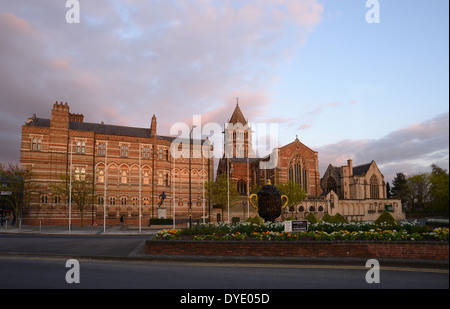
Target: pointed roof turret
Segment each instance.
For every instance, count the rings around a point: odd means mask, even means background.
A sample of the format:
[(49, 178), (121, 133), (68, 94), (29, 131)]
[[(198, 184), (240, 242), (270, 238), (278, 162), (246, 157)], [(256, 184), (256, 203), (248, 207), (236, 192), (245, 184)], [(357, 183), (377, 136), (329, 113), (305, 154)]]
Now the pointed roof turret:
[(247, 123), (240, 108), (239, 107), (238, 100), (236, 106), (236, 107), (229, 121), (229, 123), (233, 124), (240, 123), (243, 125), (246, 125)]

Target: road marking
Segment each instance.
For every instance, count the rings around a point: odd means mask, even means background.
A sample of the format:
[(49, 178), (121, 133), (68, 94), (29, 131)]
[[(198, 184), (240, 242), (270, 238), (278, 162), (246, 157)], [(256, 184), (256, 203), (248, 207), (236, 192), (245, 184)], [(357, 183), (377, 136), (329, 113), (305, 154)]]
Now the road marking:
[[(243, 267), (252, 268), (282, 268), (289, 269), (287, 268), (302, 269), (330, 269), (367, 270), (367, 267), (363, 266), (345, 265), (302, 265), (280, 264), (256, 264), (234, 263), (185, 263), (193, 266), (208, 267), (238, 267), (245, 268)], [(400, 271), (418, 272), (433, 273), (437, 273), (448, 274), (450, 270), (446, 269), (417, 268), (401, 267), (386, 267), (381, 266), (379, 270)]]
[[(367, 270), (367, 267), (354, 265), (338, 265), (290, 264), (272, 264), (266, 263), (262, 264), (232, 263), (226, 262), (222, 263), (208, 262), (188, 262), (180, 261), (182, 262), (167, 261), (167, 263), (175, 263), (177, 264), (182, 263), (189, 266), (208, 267), (220, 267), (225, 268), (229, 267), (250, 268), (271, 268), (294, 269), (329, 269), (352, 270)], [(379, 270), (386, 271), (396, 271), (413, 272), (432, 273), (449, 274), (449, 269), (418, 268), (410, 267), (397, 267), (381, 266)], [(0, 260), (29, 260), (34, 261), (38, 260), (61, 261), (65, 261), (67, 257), (26, 256), (19, 255), (13, 256), (0, 255)], [(97, 259), (94, 257), (78, 257), (79, 260), (88, 260), (89, 262), (104, 263), (111, 263), (118, 262), (114, 259), (110, 260)], [(151, 262), (162, 263), (166, 263), (166, 261), (144, 260), (133, 260), (128, 263), (139, 263), (141, 262), (146, 263)]]

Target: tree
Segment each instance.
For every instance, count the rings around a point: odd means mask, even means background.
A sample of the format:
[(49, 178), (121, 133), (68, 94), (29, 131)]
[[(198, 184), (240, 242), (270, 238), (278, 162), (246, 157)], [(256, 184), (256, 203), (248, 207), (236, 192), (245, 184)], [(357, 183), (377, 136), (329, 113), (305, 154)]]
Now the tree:
[(30, 169), (21, 167), (19, 165), (9, 164), (8, 170), (0, 169), (0, 179), (1, 191), (10, 192), (10, 195), (0, 197), (1, 198), (9, 202), (14, 212), (14, 218), (20, 218), (23, 213), (23, 209), (24, 205), (28, 204), (30, 200), (31, 194), (37, 192), (36, 185), (32, 180), (32, 173)]
[[(228, 206), (228, 199), (231, 205), (235, 201), (239, 200), (239, 194), (237, 191), (236, 186), (232, 184), (231, 179), (228, 185), (228, 180), (226, 175), (219, 175), (215, 181), (210, 181), (205, 183), (205, 190), (208, 198), (210, 198), (212, 203), (218, 205), (222, 210), (222, 218), (223, 214), (224, 208)], [(229, 188), (229, 194), (227, 193)]]
[(386, 184), (386, 196), (388, 199), (391, 198), (391, 191), (390, 184), (388, 181)]
[(94, 197), (94, 192), (93, 183), (86, 177), (82, 179), (72, 176), (71, 187), (70, 186), (70, 175), (61, 175), (60, 178), (61, 182), (57, 183), (50, 184), (51, 190), (55, 193), (53, 194), (64, 196), (67, 200), (71, 194), (71, 202), (73, 202), (80, 212), (81, 218), (81, 226), (84, 227), (84, 213), (88, 206), (92, 205)]
[(393, 179), (391, 191), (391, 196), (392, 198), (401, 199), (403, 205), (407, 205), (407, 200), (409, 192), (408, 181), (406, 176), (402, 173), (397, 173), (395, 178)]
[(305, 199), (307, 195), (300, 184), (297, 184), (291, 181), (290, 181), (285, 184), (282, 184), (278, 185), (278, 188), (282, 194), (287, 196), (288, 198), (288, 202), (287, 206), (292, 215), (295, 210), (295, 206), (297, 206), (301, 201)]
[(429, 175), (426, 173), (419, 173), (408, 177), (408, 193), (406, 201), (411, 210), (423, 210), (427, 208), (431, 205), (430, 192), (430, 186)]
[(432, 170), (429, 176), (430, 188), (430, 201), (432, 209), (438, 211), (444, 211), (449, 209), (449, 175), (446, 170), (441, 168), (434, 164), (431, 165)]

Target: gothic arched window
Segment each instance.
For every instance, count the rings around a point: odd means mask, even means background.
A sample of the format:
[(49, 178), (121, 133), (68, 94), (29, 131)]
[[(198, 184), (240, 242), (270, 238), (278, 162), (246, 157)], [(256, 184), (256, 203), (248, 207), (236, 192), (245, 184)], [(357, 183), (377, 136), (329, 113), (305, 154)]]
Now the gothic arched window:
[(333, 190), (336, 194), (337, 192), (337, 187), (335, 179), (333, 177), (329, 177), (327, 181), (326, 190), (327, 191), (329, 191)]
[(129, 149), (127, 145), (121, 145), (121, 149), (120, 154), (121, 157), (128, 157), (128, 151)]
[(308, 173), (305, 162), (297, 155), (290, 161), (289, 168), (288, 172), (289, 180), (290, 181), (297, 184), (300, 184), (305, 192), (308, 192), (307, 188), (308, 176), (307, 178)]
[(244, 179), (240, 179), (237, 183), (237, 189), (238, 193), (242, 194), (246, 194), (247, 192), (247, 184), (245, 180)]
[(379, 197), (379, 187), (378, 180), (376, 176), (377, 175), (372, 175), (372, 177), (370, 179), (370, 198), (374, 199), (378, 199)]

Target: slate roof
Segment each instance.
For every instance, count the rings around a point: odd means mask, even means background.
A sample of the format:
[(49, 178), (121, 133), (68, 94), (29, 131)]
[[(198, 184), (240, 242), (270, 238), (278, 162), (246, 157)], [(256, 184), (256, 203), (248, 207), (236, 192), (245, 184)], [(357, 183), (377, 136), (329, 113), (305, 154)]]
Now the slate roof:
[[(154, 136), (151, 133), (150, 128), (141, 128), (124, 126), (93, 123), (83, 122), (69, 122), (69, 130), (83, 131), (94, 132), (97, 134), (102, 134), (124, 136), (133, 137), (150, 138)], [(50, 127), (50, 119), (42, 118), (35, 118), (27, 124), (28, 126), (43, 127)], [(178, 137), (166, 136), (158, 135), (158, 139), (166, 140), (172, 142)], [(206, 140), (202, 140), (203, 143)]]
[[(365, 164), (364, 164), (356, 166), (353, 167), (353, 175), (356, 176), (362, 176), (366, 174), (372, 163), (367, 163)], [(336, 167), (331, 165), (331, 166), (338, 175), (341, 175), (341, 169), (340, 167)]]
[(371, 165), (371, 163), (366, 163), (368, 164), (365, 164), (353, 167), (353, 175), (359, 175), (357, 176), (365, 175), (370, 167)]

